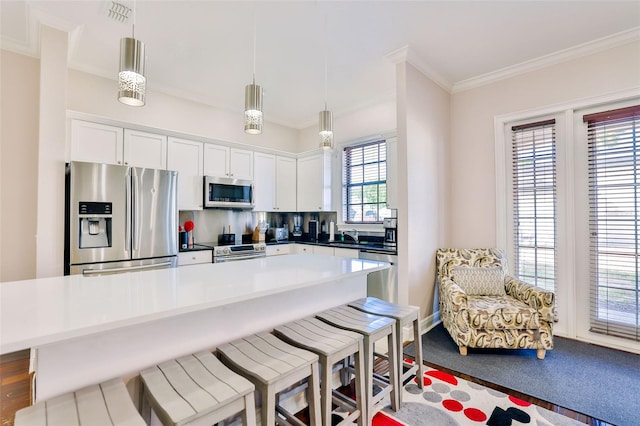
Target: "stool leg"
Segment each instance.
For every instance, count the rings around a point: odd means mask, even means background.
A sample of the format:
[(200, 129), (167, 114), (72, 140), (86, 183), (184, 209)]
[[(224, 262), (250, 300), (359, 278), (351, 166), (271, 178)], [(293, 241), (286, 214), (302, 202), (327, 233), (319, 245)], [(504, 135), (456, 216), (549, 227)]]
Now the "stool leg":
[(414, 341), (414, 346), (415, 354), (414, 352), (415, 361), (418, 365), (418, 371), (415, 373), (418, 378), (418, 385), (420, 389), (424, 389), (424, 371), (425, 369), (423, 361), (422, 336), (419, 318), (417, 318), (413, 321)]
[(396, 341), (396, 362), (399, 388), (398, 395), (398, 401), (400, 407), (402, 404), (402, 392), (403, 384), (404, 368), (403, 343), (403, 326), (400, 320), (396, 320), (395, 325)]
[(398, 359), (395, 330), (395, 327), (392, 327), (392, 333), (388, 337), (389, 359), (389, 374), (390, 382), (393, 386), (391, 392), (391, 406), (393, 411), (397, 411), (400, 405), (399, 401), (400, 395), (401, 390), (399, 384), (399, 380), (397, 370), (397, 359)]
[(364, 361), (365, 383), (365, 391), (362, 393), (365, 398), (365, 411), (366, 413), (367, 425), (371, 425), (373, 416), (373, 345), (368, 335), (364, 335), (364, 340), (363, 344), (364, 348)]
[[(311, 375), (309, 379), (307, 392), (308, 392), (307, 398), (308, 402), (310, 422), (311, 426), (321, 426), (322, 422), (320, 410), (320, 377), (318, 363), (316, 362), (311, 364)], [(331, 404), (331, 398), (329, 398), (329, 404)]]
[(253, 392), (251, 392), (244, 397), (244, 410), (242, 416), (243, 425), (250, 426), (256, 426), (256, 413), (255, 400), (255, 396)]
[(331, 425), (332, 397), (332, 368), (326, 356), (320, 356), (320, 359), (322, 371), (321, 389), (322, 395), (321, 394), (322, 417), (323, 425)]
[(276, 395), (274, 390), (272, 386), (267, 386), (262, 389), (261, 423), (262, 426), (275, 426), (275, 417)]
[(358, 426), (366, 426), (372, 423), (366, 423), (368, 418), (367, 416), (364, 389), (365, 391), (365, 377), (367, 373), (364, 368), (364, 350), (363, 343), (359, 342), (358, 352), (355, 356), (355, 364), (356, 406), (360, 413), (358, 420)]
[(151, 406), (149, 403), (148, 399), (146, 386), (142, 383), (142, 388), (140, 400), (140, 413), (142, 417), (146, 424), (150, 424), (151, 420)]

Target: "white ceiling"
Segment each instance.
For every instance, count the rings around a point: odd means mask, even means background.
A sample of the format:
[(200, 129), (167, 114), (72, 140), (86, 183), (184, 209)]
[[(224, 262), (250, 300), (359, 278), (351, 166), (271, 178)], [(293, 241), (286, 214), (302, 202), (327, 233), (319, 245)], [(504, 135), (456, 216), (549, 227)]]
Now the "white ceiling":
[[(256, 82), (264, 87), (264, 119), (295, 128), (305, 128), (317, 122), (317, 114), (324, 106), (324, 60), (326, 48), (328, 61), (328, 107), (337, 115), (395, 97), (395, 69), (393, 52), (409, 45), (402, 53), (443, 87), (454, 92), (527, 69), (640, 38), (640, 1), (634, 1), (229, 1), (159, 1), (137, 0), (135, 36), (147, 44), (147, 88), (184, 97), (217, 107), (239, 112), (243, 109), (245, 85), (252, 81), (254, 21), (257, 35)], [(131, 36), (133, 13), (126, 25), (107, 18), (111, 0), (59, 1), (16, 1), (0, 0), (2, 48), (37, 56), (39, 22), (70, 32), (70, 67), (114, 79), (118, 70), (120, 37)], [(120, 0), (132, 9), (134, 0)]]

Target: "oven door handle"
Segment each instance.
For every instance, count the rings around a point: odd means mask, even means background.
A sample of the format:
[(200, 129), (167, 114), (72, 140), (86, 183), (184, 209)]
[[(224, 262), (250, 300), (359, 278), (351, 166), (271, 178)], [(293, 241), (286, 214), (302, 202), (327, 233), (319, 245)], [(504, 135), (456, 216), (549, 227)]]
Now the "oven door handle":
[(220, 263), (236, 261), (252, 259), (258, 258), (262, 258), (266, 256), (266, 253), (252, 253), (250, 254), (243, 254), (245, 255), (236, 254), (228, 256), (220, 256), (214, 257), (214, 263)]

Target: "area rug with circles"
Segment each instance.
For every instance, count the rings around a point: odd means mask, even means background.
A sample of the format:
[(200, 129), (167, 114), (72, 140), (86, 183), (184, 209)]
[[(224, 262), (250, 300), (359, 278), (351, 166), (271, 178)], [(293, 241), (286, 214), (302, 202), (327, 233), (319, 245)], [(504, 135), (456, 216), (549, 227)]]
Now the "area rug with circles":
[(493, 426), (525, 425), (548, 426), (584, 425), (578, 421), (506, 394), (434, 369), (426, 367), (424, 379), (424, 389), (420, 389), (415, 379), (405, 385), (403, 391), (403, 402), (401, 407), (396, 413), (388, 406), (377, 412), (373, 419), (372, 426), (419, 426), (423, 425), (436, 426), (471, 425), (475, 424)]

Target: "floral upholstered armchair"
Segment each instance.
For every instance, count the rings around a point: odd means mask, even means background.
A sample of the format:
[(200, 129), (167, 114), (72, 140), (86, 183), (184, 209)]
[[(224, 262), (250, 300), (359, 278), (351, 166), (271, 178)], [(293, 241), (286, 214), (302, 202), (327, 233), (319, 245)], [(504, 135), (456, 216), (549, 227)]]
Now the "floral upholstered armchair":
[(544, 359), (547, 350), (553, 349), (553, 337), (552, 332), (555, 313), (555, 294), (532, 286), (508, 275), (507, 261), (503, 251), (484, 247), (483, 249), (438, 249), (436, 254), (437, 280), (439, 295), (440, 313), (444, 326), (458, 346), (461, 355), (466, 355), (468, 347), (485, 348), (537, 349), (537, 358)]

